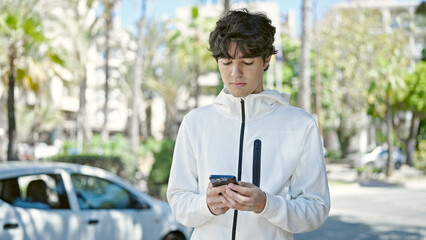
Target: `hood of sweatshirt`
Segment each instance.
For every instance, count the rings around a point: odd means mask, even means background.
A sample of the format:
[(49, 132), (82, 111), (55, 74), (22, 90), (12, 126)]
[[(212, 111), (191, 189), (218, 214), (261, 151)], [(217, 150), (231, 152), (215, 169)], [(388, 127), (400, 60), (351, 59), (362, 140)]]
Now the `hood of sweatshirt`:
[(275, 90), (266, 89), (258, 94), (251, 94), (243, 98), (237, 98), (230, 94), (225, 87), (215, 99), (213, 103), (221, 113), (230, 118), (235, 119), (241, 119), (242, 104), (240, 100), (244, 100), (245, 116), (245, 120), (248, 121), (256, 119), (261, 117), (275, 110), (279, 106), (288, 106), (290, 94), (286, 93), (281, 93)]

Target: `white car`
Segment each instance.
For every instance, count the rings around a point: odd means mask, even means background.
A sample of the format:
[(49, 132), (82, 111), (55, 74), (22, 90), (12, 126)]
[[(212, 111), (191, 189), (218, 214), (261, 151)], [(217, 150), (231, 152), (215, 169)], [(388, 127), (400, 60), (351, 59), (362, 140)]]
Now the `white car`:
[(0, 240), (7, 240), (58, 240), (74, 240), (78, 239), (91, 240), (182, 240), (190, 238), (191, 230), (176, 222), (167, 203), (157, 200), (138, 190), (128, 182), (102, 169), (81, 165), (65, 163), (46, 163), (6, 162), (0, 164)]
[[(370, 152), (365, 154), (361, 157), (360, 162), (357, 166), (369, 166), (384, 169), (386, 166), (388, 155), (388, 150), (382, 146), (378, 146)], [(395, 169), (399, 169), (403, 163), (404, 165), (406, 161), (406, 159), (403, 153), (399, 149), (395, 148), (393, 150), (392, 158), (395, 165)]]

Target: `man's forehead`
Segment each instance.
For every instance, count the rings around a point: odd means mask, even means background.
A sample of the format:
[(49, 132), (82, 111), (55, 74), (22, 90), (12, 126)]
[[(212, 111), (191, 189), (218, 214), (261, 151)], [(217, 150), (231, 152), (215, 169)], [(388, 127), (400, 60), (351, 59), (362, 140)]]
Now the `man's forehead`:
[(233, 56), (230, 54), (229, 53), (229, 57), (225, 56), (221, 58), (237, 59), (252, 58), (254, 57), (249, 56), (245, 56), (241, 54), (237, 54)]
[(254, 56), (245, 51), (243, 51), (239, 48), (236, 48), (235, 44), (234, 46), (231, 45), (228, 49), (228, 56), (224, 56), (223, 58), (237, 59), (250, 58), (254, 58), (258, 56)]
[(228, 56), (230, 56), (230, 57), (235, 59), (236, 58), (240, 58), (244, 55), (243, 54), (240, 48), (237, 48), (237, 46), (235, 42), (231, 42), (228, 47)]

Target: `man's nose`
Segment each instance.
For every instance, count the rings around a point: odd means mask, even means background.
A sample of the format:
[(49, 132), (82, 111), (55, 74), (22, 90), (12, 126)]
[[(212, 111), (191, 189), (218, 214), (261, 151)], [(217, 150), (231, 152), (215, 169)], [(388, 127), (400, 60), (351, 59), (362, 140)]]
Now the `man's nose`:
[(240, 63), (236, 63), (232, 66), (232, 70), (231, 75), (233, 77), (237, 77), (242, 76), (242, 72)]

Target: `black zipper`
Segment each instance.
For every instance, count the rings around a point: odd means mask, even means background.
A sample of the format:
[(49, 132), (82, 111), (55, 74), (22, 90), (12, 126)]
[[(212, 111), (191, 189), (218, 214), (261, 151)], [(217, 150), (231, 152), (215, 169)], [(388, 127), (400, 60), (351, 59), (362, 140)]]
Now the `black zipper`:
[[(241, 109), (242, 119), (240, 133), (239, 153), (238, 166), (238, 178), (237, 176), (238, 181), (241, 181), (242, 164), (243, 154), (243, 142), (244, 138), (245, 122), (245, 103), (243, 99), (242, 98), (240, 102), (241, 104)], [(232, 240), (235, 240), (237, 223), (238, 214), (238, 210), (234, 210), (233, 226), (232, 231)]]
[(243, 142), (244, 138), (245, 122), (245, 103), (243, 99), (241, 99), (241, 108), (242, 120), (240, 134), (239, 152), (238, 171), (238, 181), (241, 181), (242, 163), (243, 155)]

